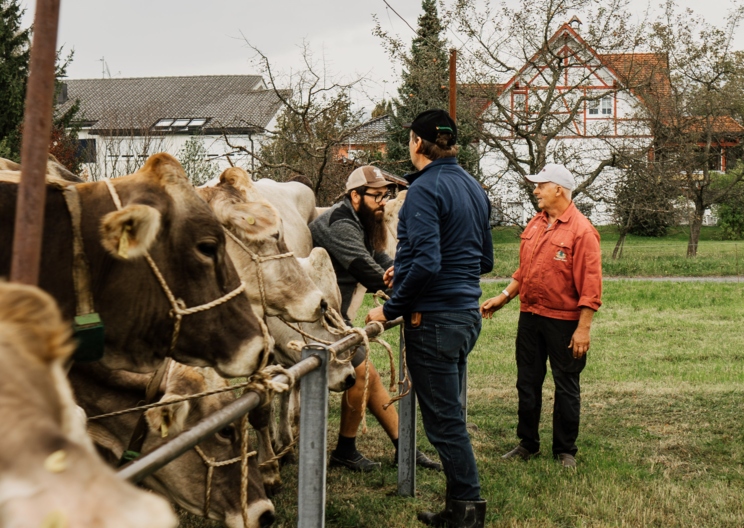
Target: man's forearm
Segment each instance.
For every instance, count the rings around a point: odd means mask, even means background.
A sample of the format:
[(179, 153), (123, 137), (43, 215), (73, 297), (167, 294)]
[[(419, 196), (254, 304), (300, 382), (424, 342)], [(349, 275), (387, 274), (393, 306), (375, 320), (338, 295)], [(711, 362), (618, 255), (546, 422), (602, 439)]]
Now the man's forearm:
[(590, 329), (591, 325), (595, 312), (594, 310), (588, 307), (581, 307), (580, 317), (579, 320), (578, 327), (588, 330)]

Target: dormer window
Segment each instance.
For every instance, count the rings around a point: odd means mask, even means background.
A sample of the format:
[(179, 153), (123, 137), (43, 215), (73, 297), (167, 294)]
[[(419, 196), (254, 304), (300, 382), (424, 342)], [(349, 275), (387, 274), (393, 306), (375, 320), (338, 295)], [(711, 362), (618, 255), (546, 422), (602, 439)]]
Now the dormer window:
[(156, 122), (153, 128), (161, 130), (169, 130), (203, 127), (208, 120), (207, 118), (165, 118)]

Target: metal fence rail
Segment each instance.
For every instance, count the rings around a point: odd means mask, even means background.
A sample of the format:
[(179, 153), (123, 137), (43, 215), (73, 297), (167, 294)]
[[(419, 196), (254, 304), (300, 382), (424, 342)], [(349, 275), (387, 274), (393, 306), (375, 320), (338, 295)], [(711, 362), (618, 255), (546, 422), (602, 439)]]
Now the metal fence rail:
[[(296, 379), (304, 378), (301, 388), (301, 407), (299, 443), (298, 528), (325, 527), (326, 450), (327, 445), (328, 385), (328, 367), (331, 347), (337, 355), (362, 343), (363, 339), (360, 334), (351, 334), (330, 345), (311, 343), (303, 348), (301, 361), (287, 370)], [(259, 405), (261, 398), (257, 391), (249, 391), (159, 448), (139, 458), (121, 469), (117, 474), (119, 478), (136, 483), (163, 467), (227, 425), (241, 418)], [(415, 491), (415, 446), (416, 440), (415, 401), (412, 392), (400, 401), (401, 417), (398, 473), (399, 477), (398, 494), (412, 496)], [(378, 325), (370, 324), (363, 329), (369, 338), (375, 337), (381, 333)], [(383, 324), (383, 331), (402, 324), (402, 318)], [(289, 379), (286, 374), (279, 374), (272, 379), (279, 383), (288, 383)], [(404, 347), (401, 340), (401, 355)]]

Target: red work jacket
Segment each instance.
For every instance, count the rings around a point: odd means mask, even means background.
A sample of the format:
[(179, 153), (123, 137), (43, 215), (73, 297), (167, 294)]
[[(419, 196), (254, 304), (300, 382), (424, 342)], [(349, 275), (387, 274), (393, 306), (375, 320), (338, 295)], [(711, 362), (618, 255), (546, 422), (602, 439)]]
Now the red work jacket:
[(521, 235), (520, 265), (512, 277), (519, 282), (520, 310), (552, 318), (566, 320), (578, 320), (582, 306), (596, 311), (601, 306), (602, 278), (600, 240), (598, 232), (578, 210), (572, 202), (567, 210), (548, 228), (548, 215), (544, 212), (538, 213), (528, 224)]

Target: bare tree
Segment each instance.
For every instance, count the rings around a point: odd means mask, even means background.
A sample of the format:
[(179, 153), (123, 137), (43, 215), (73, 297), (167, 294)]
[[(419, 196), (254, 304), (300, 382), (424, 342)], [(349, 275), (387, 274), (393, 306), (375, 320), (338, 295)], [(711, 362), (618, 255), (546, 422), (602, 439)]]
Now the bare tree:
[(724, 200), (726, 196), (742, 183), (744, 172), (740, 171), (724, 185), (714, 185), (719, 173), (733, 167), (736, 158), (741, 156), (741, 140), (744, 135), (744, 127), (733, 118), (740, 113), (743, 101), (735, 96), (742, 91), (730, 89), (744, 74), (744, 62), (741, 55), (732, 51), (732, 40), (744, 14), (744, 6), (739, 5), (728, 14), (724, 28), (713, 26), (688, 9), (680, 11), (673, 0), (667, 0), (663, 16), (653, 26), (650, 39), (652, 49), (668, 56), (668, 75), (671, 81), (669, 94), (661, 94), (648, 107), (648, 118), (655, 137), (653, 148), (655, 161), (676, 167), (674, 179), (680, 193), (691, 203), (690, 230), (687, 252), (688, 257), (696, 257), (701, 228), (706, 209)]
[(608, 176), (620, 156), (627, 157), (629, 152), (642, 152), (651, 139), (644, 123), (632, 118), (638, 101), (634, 91), (649, 81), (647, 68), (641, 67), (639, 51), (643, 43), (643, 25), (631, 25), (627, 0), (521, 0), (516, 7), (484, 5), (476, 0), (458, 0), (447, 14), (467, 38), (463, 58), (462, 75), (466, 81), (462, 89), (475, 108), (480, 107), (478, 137), (484, 152), (484, 174), (491, 186), (522, 188), (520, 201), (527, 195), (537, 209), (530, 185), (522, 177), (538, 172), (549, 161), (565, 163), (580, 180), (574, 196), (598, 199), (612, 191)]
[[(130, 174), (141, 168), (147, 158), (154, 153), (171, 150), (172, 137), (156, 131), (142, 123), (154, 123), (163, 114), (156, 108), (140, 107), (136, 111), (130, 110), (124, 112), (111, 108), (101, 110), (95, 135), (90, 135), (90, 139), (94, 139), (96, 143), (96, 163), (87, 163), (82, 172), (92, 181)], [(81, 118), (85, 121), (85, 114)]]
[(304, 45), (302, 53), (304, 68), (287, 76), (277, 74), (273, 68), (268, 57), (257, 48), (248, 43), (256, 54), (262, 72), (269, 85), (282, 104), (275, 129), (265, 131), (265, 137), (259, 149), (253, 152), (240, 145), (229, 145), (245, 153), (257, 162), (255, 176), (285, 181), (299, 175), (307, 177), (311, 182), (319, 204), (328, 205), (343, 191), (345, 179), (354, 167), (340, 158), (339, 149), (362, 124), (362, 112), (354, 109), (348, 92), (359, 83), (361, 79), (345, 82), (336, 81), (326, 73), (324, 64), (316, 62), (308, 46)]

